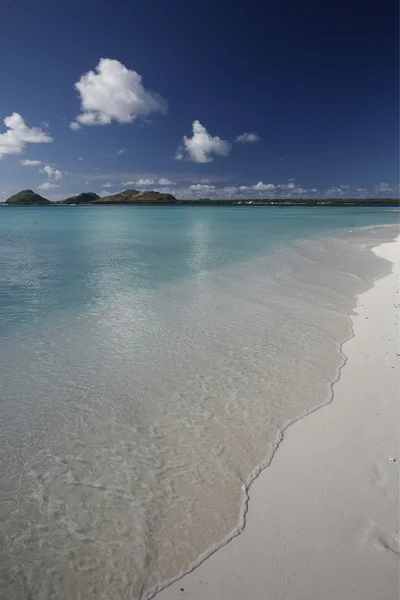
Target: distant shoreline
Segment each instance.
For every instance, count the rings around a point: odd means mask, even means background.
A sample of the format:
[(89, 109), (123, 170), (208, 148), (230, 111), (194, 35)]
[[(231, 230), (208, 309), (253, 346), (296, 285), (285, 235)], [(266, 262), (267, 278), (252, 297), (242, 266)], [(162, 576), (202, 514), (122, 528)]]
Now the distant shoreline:
[(235, 206), (246, 207), (251, 206), (256, 207), (275, 206), (279, 207), (290, 206), (328, 206), (332, 207), (355, 206), (376, 206), (385, 207), (400, 206), (400, 199), (384, 199), (358, 200), (354, 199), (338, 200), (303, 200), (285, 200), (281, 201), (267, 200), (245, 200), (241, 201), (229, 200), (212, 200), (208, 201), (186, 200), (178, 200), (167, 202), (148, 201), (118, 202), (105, 202), (73, 203), (51, 202), (47, 204), (12, 204), (0, 203), (0, 206), (17, 207), (33, 207), (37, 208), (44, 207), (71, 207), (128, 206), (147, 206), (163, 207), (186, 206), (199, 206), (208, 207)]
[(184, 205), (195, 206), (306, 206), (380, 205), (400, 205), (399, 198), (370, 198), (366, 199), (346, 198), (248, 198), (212, 199), (205, 197), (194, 199), (179, 199), (169, 193), (165, 193), (149, 190), (144, 190), (127, 189), (121, 192), (101, 197), (94, 192), (85, 192), (57, 201), (51, 201), (30, 189), (20, 191), (7, 199), (4, 204), (14, 206), (66, 206), (120, 205), (147, 206), (180, 206)]

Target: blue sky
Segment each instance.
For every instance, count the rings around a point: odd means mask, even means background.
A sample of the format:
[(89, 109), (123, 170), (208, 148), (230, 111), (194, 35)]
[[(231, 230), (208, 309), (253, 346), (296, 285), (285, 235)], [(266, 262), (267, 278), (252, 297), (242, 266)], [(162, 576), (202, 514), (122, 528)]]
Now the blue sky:
[(88, 190), (104, 194), (130, 187), (168, 190), (179, 197), (398, 196), (398, 3), (393, 0), (376, 3), (342, 0), (332, 2), (283, 0), (249, 2), (166, 0), (95, 2), (85, 0), (60, 2), (6, 1), (2, 6), (0, 120), (0, 200), (29, 186), (52, 200)]

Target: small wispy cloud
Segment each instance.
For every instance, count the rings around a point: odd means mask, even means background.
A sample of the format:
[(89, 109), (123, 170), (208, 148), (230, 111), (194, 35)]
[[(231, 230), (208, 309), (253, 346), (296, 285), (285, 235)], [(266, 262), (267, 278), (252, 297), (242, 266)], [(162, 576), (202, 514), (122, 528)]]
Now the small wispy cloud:
[(120, 155), (126, 152), (126, 149), (120, 149), (115, 152), (119, 155)]
[(60, 170), (56, 169), (49, 165), (46, 165), (46, 166), (39, 170), (39, 172), (47, 175), (50, 181), (51, 180), (58, 180), (62, 179), (63, 176)]
[(107, 182), (101, 185), (103, 186), (100, 187), (105, 188), (109, 188), (113, 187), (114, 183), (113, 185), (111, 182)]
[(224, 190), (229, 192), (229, 193), (254, 191), (259, 192), (264, 191), (271, 192), (277, 189), (278, 187), (271, 183), (266, 183), (259, 181), (258, 183), (251, 185), (241, 185), (236, 187), (234, 186), (230, 186), (223, 188)]
[(375, 185), (375, 190), (379, 193), (386, 193), (399, 195), (400, 188), (399, 183), (395, 183), (381, 182), (381, 183), (376, 186)]
[(47, 190), (59, 187), (57, 184), (49, 182), (43, 182), (45, 183), (41, 184), (38, 186), (40, 189)]
[(288, 190), (292, 190), (296, 188), (295, 184), (292, 182), (291, 182), (287, 184), (278, 184), (277, 188)]
[(78, 161), (84, 161), (84, 157), (80, 157), (79, 156)]
[(261, 141), (261, 138), (258, 133), (254, 132), (253, 132), (248, 133), (246, 132), (241, 134), (236, 137), (235, 142), (247, 144), (245, 143), (253, 143)]
[(391, 191), (391, 186), (390, 184), (385, 182), (382, 182), (376, 186), (376, 190), (382, 192)]
[(192, 190), (199, 191), (208, 191), (215, 190), (215, 186), (214, 185), (206, 184), (193, 184), (188, 187)]
[(42, 161), (38, 160), (34, 160), (26, 159), (20, 161), (23, 166), (38, 166), (42, 164)]
[(333, 187), (335, 186), (331, 187), (326, 190), (326, 194), (331, 195), (341, 195), (344, 193), (341, 187)]
[(143, 186), (147, 186), (152, 185), (156, 183), (154, 179), (146, 178), (141, 178), (137, 180), (129, 180), (122, 182), (121, 181), (121, 185), (130, 185)]

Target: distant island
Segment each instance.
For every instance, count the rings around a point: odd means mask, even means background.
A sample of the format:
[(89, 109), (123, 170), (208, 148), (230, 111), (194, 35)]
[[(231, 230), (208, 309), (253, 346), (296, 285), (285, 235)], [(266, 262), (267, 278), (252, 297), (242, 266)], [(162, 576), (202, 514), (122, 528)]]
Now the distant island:
[(157, 203), (170, 204), (179, 202), (172, 194), (156, 192), (157, 191), (142, 191), (133, 189), (102, 197), (93, 192), (84, 192), (67, 198), (63, 200), (53, 202), (28, 189), (20, 192), (12, 196), (5, 201), (6, 205), (20, 206), (47, 205), (57, 206), (64, 205), (83, 205), (106, 204), (141, 204), (146, 203), (150, 204)]
[(29, 189), (20, 192), (7, 199), (4, 204), (10, 206), (50, 206), (81, 205), (85, 206), (98, 205), (215, 205), (219, 206), (230, 205), (306, 205), (310, 206), (323, 205), (330, 205), (334, 206), (347, 205), (399, 205), (400, 200), (393, 198), (370, 198), (366, 199), (340, 198), (308, 199), (304, 198), (258, 199), (215, 199), (203, 198), (194, 200), (184, 199), (178, 199), (171, 194), (148, 190), (144, 191), (130, 189), (114, 194), (102, 197), (93, 192), (84, 192), (59, 201), (51, 201)]
[(179, 201), (171, 194), (158, 192), (154, 191), (143, 191), (132, 189), (130, 190), (126, 190), (109, 196), (101, 197), (92, 192), (78, 194), (80, 195), (73, 196), (59, 202), (61, 204), (67, 204), (72, 205), (77, 204), (120, 204), (163, 203), (175, 203)]
[(51, 205), (52, 203), (51, 201), (30, 190), (24, 190), (12, 196), (5, 201), (5, 204), (20, 206), (41, 205)]

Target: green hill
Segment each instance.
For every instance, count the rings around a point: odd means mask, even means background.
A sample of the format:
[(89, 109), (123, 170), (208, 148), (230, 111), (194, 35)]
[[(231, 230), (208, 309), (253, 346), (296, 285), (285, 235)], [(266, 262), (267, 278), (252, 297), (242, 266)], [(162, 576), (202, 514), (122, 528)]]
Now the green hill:
[(99, 197), (96, 193), (92, 192), (84, 192), (65, 199), (59, 202), (59, 204), (85, 204), (92, 203), (98, 199)]
[(92, 203), (97, 204), (124, 204), (157, 203), (167, 203), (176, 202), (176, 198), (171, 194), (152, 191), (143, 191), (132, 189), (121, 192), (100, 198), (98, 198)]
[(5, 201), (5, 204), (12, 205), (27, 205), (25, 206), (34, 205), (47, 205), (52, 204), (51, 202), (38, 194), (29, 189), (28, 190), (24, 190), (12, 196)]

